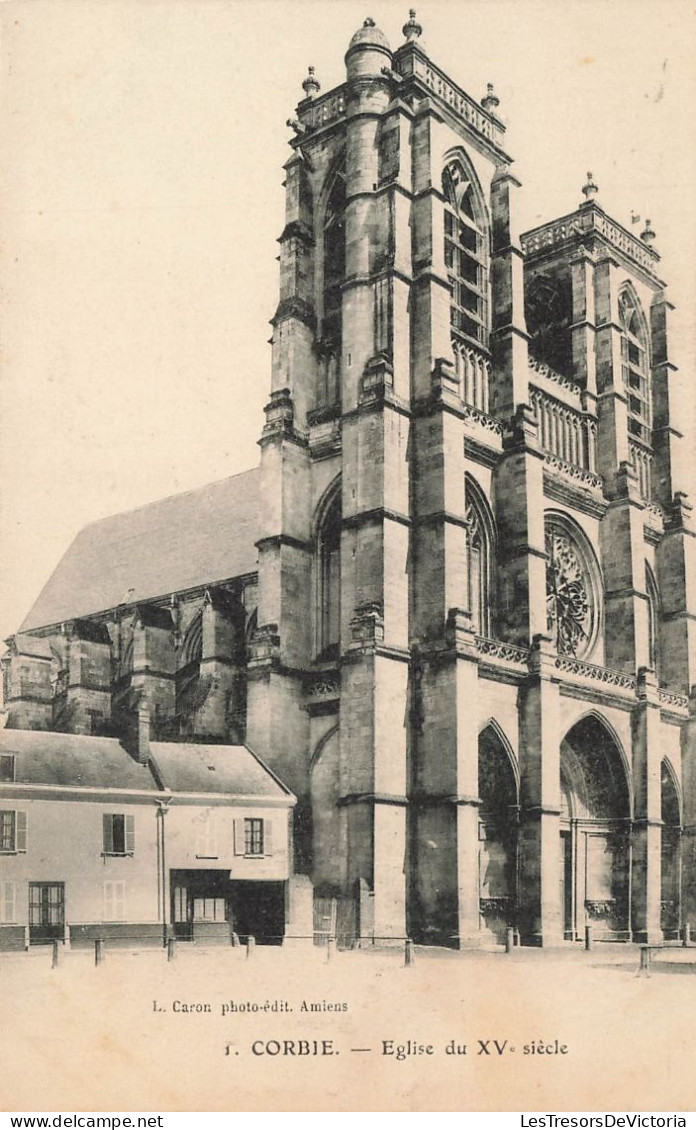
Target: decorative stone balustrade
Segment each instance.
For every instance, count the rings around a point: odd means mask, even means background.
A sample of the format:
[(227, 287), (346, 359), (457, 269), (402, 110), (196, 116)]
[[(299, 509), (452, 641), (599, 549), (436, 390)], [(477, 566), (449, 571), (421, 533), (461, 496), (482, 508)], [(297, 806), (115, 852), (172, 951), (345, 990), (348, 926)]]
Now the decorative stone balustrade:
[(505, 130), (503, 124), (448, 78), (438, 67), (418, 53), (406, 51), (397, 61), (399, 71), (405, 80), (414, 75), (418, 79), (442, 102), (449, 107), (483, 137), (501, 144)]
[(577, 677), (606, 685), (615, 690), (626, 691), (635, 693), (637, 686), (636, 677), (624, 672), (606, 668), (579, 660), (570, 656), (560, 655), (555, 660), (555, 667), (564, 674)]
[(569, 378), (559, 373), (548, 365), (531, 356), (528, 362), (529, 368), (532, 372), (570, 392), (579, 399), (581, 394), (581, 387), (575, 382)]
[(596, 422), (533, 387), (530, 391), (530, 401), (537, 420), (539, 440), (540, 444), (547, 452), (561, 460), (564, 464), (582, 468), (594, 475), (596, 466)]
[(452, 343), (456, 373), (459, 384), (460, 394), (465, 403), (487, 414), (489, 409), (490, 360), (483, 354), (473, 347), (458, 339), (454, 339)]
[(688, 713), (689, 701), (687, 696), (672, 692), (665, 689), (659, 689), (659, 702), (665, 709), (683, 714), (685, 717)]
[(664, 525), (664, 511), (660, 504), (653, 500), (648, 502), (645, 509), (645, 516), (647, 520), (661, 527)]
[(505, 664), (526, 672), (528, 666), (529, 654), (528, 650), (502, 641), (476, 636), (476, 645), (478, 653), (486, 658), (500, 661)]
[(581, 214), (576, 212), (525, 233), (521, 237), (521, 246), (525, 255), (530, 255), (550, 248), (574, 238), (582, 233)]
[(566, 462), (549, 452), (545, 458), (545, 465), (555, 472), (570, 480), (576, 485), (594, 490), (602, 490), (603, 481), (601, 476), (583, 468)]
[(337, 697), (340, 693), (340, 674), (335, 671), (328, 671), (315, 676), (308, 684), (306, 690), (307, 696), (314, 699), (321, 698), (332, 698)]
[(647, 271), (654, 273), (659, 260), (659, 254), (623, 227), (609, 218), (599, 206), (593, 203), (591, 207), (584, 206), (574, 213), (532, 230), (521, 235), (521, 247), (526, 256), (537, 254), (567, 242), (594, 235), (602, 237), (608, 244)]
[[(558, 655), (555, 659), (555, 667), (562, 677), (568, 677), (597, 684), (607, 688), (612, 692), (634, 696), (637, 689), (637, 680), (635, 676), (618, 670), (607, 668), (565, 655)], [(529, 650), (503, 641), (476, 636), (476, 651), (483, 660), (526, 674), (529, 669)], [(659, 689), (659, 705), (666, 710), (687, 717), (690, 704), (687, 696), (664, 689)]]
[(502, 424), (494, 418), (488, 415), (484, 412), (470, 405), (466, 404), (463, 409), (462, 415), (464, 420), (470, 423), (477, 425), (497, 440), (498, 444), (502, 443), (503, 429)]
[(339, 89), (329, 93), (322, 98), (313, 99), (306, 107), (301, 104), (299, 108), (299, 119), (305, 128), (311, 130), (317, 130), (331, 123), (345, 114), (345, 92), (343, 88)]

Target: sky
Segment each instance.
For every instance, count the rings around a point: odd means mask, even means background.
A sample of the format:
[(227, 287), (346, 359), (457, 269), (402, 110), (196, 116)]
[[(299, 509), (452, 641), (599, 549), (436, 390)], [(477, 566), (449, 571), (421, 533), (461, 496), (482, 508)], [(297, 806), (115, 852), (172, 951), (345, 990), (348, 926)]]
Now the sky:
[[(287, 119), (293, 115), (309, 63), (326, 91), (343, 80), (347, 42), (370, 15), (396, 48), (408, 6), (388, 0), (59, 0), (8, 0), (0, 6), (0, 74), (3, 120), (0, 136), (0, 640), (15, 631), (74, 535), (88, 522), (255, 466), (270, 378), (269, 322), (277, 302), (277, 238), (283, 228), (283, 164), (289, 155)], [(631, 211), (652, 219), (671, 300), (677, 305), (675, 338), (682, 390), (692, 390), (696, 359), (696, 6), (683, 0), (447, 0), (430, 0), (417, 8), (428, 55), (477, 99), (493, 81), (507, 127), (506, 148), (515, 158), (522, 226), (526, 229), (576, 209), (588, 169), (600, 187), (598, 202), (629, 228)]]

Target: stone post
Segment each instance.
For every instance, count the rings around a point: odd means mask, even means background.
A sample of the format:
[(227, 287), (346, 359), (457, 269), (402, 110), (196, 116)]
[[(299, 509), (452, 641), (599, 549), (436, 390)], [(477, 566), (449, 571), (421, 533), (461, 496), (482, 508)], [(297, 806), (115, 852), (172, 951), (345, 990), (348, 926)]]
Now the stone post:
[(521, 935), (523, 944), (545, 946), (559, 944), (564, 937), (560, 893), (560, 757), (561, 725), (560, 698), (555, 665), (556, 654), (549, 637), (537, 634), (534, 638), (529, 663), (529, 679), (520, 696), (520, 722), (522, 738), (521, 781), (520, 866)]
[(519, 232), (515, 221), (513, 189), (521, 187), (520, 182), (502, 165), (491, 182), (492, 258), (491, 263), (492, 317), (491, 348), (493, 362), (491, 401), (494, 415), (510, 418), (519, 406), (528, 402), (528, 337), (524, 312), (523, 256), (519, 241)]
[(689, 926), (691, 935), (696, 934), (696, 686), (693, 686), (689, 699), (689, 718), (682, 726), (681, 737), (682, 769), (682, 786), (684, 801), (682, 843), (682, 916), (684, 926)]
[(632, 874), (631, 889), (632, 897), (631, 920), (634, 940), (653, 945), (664, 940), (661, 925), (661, 779), (662, 739), (658, 688), (655, 672), (642, 666), (638, 675), (638, 705), (634, 708), (633, 727), (633, 757), (634, 811), (632, 845)]

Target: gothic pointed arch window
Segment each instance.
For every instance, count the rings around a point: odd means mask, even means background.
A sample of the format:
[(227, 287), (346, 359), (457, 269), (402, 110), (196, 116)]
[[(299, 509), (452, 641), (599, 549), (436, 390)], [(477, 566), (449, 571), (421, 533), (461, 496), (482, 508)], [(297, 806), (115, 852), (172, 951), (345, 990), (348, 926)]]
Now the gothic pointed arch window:
[(646, 579), (646, 591), (648, 606), (648, 664), (659, 676), (659, 622), (660, 600), (656, 580), (650, 566), (646, 563), (645, 569)]
[(488, 317), (489, 310), (488, 295), (489, 240), (487, 219), (479, 188), (472, 170), (468, 169), (460, 156), (449, 162), (443, 173), (445, 261), (450, 292), (450, 325), (456, 340), (460, 334), (487, 349), (489, 336)]
[(627, 400), (629, 434), (650, 447), (652, 422), (648, 332), (646, 321), (638, 300), (632, 290), (627, 287), (619, 296), (619, 318), (621, 329), (622, 375)]
[(317, 578), (317, 656), (326, 659), (334, 658), (338, 655), (340, 640), (340, 589), (341, 559), (340, 555), (342, 511), (340, 483), (332, 492), (321, 513), (318, 528), (316, 554)]
[(467, 474), (466, 480), (467, 560), (467, 586), (469, 611), (473, 630), (477, 635), (487, 637), (491, 635), (492, 615), (494, 543), (494, 526), (490, 509), (483, 493), (474, 480)]
[(333, 347), (336, 353), (340, 353), (342, 333), (342, 289), (345, 273), (345, 213), (346, 195), (345, 172), (344, 164), (341, 163), (334, 173), (328, 194), (323, 223), (323, 290), (321, 339), (326, 348)]

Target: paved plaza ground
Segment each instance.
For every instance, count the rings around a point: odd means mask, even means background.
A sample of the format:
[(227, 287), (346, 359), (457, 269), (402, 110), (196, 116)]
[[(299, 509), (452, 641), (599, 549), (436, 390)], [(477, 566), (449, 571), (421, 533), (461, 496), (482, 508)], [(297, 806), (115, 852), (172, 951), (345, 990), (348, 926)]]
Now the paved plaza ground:
[(172, 962), (163, 950), (110, 950), (98, 967), (91, 951), (62, 952), (58, 968), (52, 968), (50, 947), (0, 956), (0, 980), (5, 1021), (0, 1038), (4, 1110), (230, 1110), (431, 1110), (682, 1111), (696, 1108), (693, 1037), (696, 1026), (696, 948), (667, 947), (654, 953), (649, 977), (639, 973), (639, 947), (598, 943), (590, 954), (580, 947), (483, 953), (416, 948), (414, 965), (405, 966), (403, 950), (338, 952), (329, 961), (323, 948), (258, 948), (249, 960), (244, 949), (201, 949), (181, 944)]

